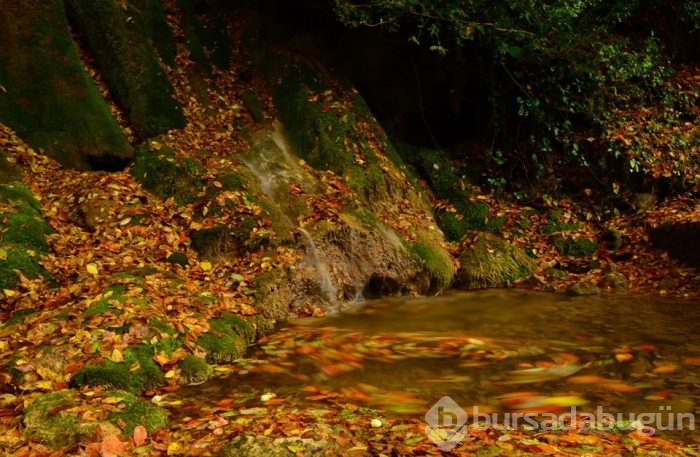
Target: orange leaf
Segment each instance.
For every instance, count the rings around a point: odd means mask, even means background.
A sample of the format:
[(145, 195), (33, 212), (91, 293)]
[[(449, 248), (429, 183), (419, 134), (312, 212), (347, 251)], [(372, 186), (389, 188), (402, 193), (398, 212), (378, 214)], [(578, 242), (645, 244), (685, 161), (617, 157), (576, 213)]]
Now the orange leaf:
[(143, 425), (139, 425), (134, 428), (133, 435), (134, 442), (136, 446), (140, 446), (144, 444), (146, 444), (145, 443), (147, 439), (148, 433), (144, 426)]

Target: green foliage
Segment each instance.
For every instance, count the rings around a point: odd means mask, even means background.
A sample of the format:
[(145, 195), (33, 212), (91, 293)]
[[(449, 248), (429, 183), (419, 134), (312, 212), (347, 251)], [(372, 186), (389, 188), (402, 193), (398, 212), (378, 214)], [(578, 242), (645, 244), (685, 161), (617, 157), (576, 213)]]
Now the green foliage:
[(146, 400), (137, 397), (131, 393), (120, 391), (105, 392), (105, 396), (122, 399), (114, 404), (116, 408), (108, 416), (108, 420), (121, 428), (126, 435), (132, 435), (135, 427), (141, 425), (145, 427), (149, 434), (153, 433), (168, 426), (168, 412)]
[[(494, 162), (507, 160), (505, 170), (522, 169), (531, 176), (552, 173), (554, 167), (576, 166), (610, 168), (621, 160), (630, 162), (626, 170), (651, 172), (639, 164), (655, 158), (648, 142), (639, 142), (633, 158), (626, 157), (630, 144), (616, 135), (608, 135), (609, 129), (625, 111), (680, 98), (678, 88), (666, 83), (671, 68), (664, 41), (673, 43), (679, 33), (697, 33), (700, 28), (700, 9), (694, 1), (665, 2), (661, 0), (640, 1), (604, 0), (533, 2), (526, 0), (504, 1), (477, 0), (473, 1), (450, 0), (437, 2), (379, 0), (370, 2), (334, 0), (334, 9), (339, 20), (349, 27), (370, 27), (381, 25), (382, 29), (399, 33), (409, 41), (426, 46), (443, 55), (449, 52), (470, 60), (470, 78), (488, 81), (480, 86), (484, 93), (470, 95), (481, 96), (492, 106), (492, 131), (512, 153), (503, 158), (496, 157), (492, 148)], [(676, 149), (688, 153), (687, 139), (677, 138)], [(677, 120), (693, 112), (686, 107), (670, 117)], [(669, 32), (667, 24), (677, 24), (683, 32)], [(513, 148), (513, 144), (529, 146)]]
[(99, 0), (88, 2), (76, 0), (66, 0), (72, 23), (80, 30), (102, 73), (112, 95), (124, 109), (135, 132), (140, 138), (149, 138), (174, 128), (185, 127), (185, 117), (181, 106), (175, 97), (175, 92), (170, 81), (160, 65), (143, 29), (133, 24), (115, 2), (108, 0)]
[[(124, 362), (114, 362), (110, 360), (106, 360), (98, 364), (85, 365), (79, 369), (71, 379), (71, 384), (77, 387), (86, 386), (104, 386), (128, 391), (134, 393), (140, 393), (146, 390), (163, 385), (165, 380), (160, 369), (152, 358), (154, 351), (151, 345), (143, 344), (127, 350), (124, 354)], [(138, 369), (131, 370), (137, 363)]]
[(560, 236), (556, 236), (551, 239), (552, 244), (560, 255), (564, 256), (585, 257), (591, 256), (597, 251), (598, 243), (594, 240), (583, 237), (577, 238)]
[(177, 155), (173, 149), (151, 140), (150, 144), (144, 144), (137, 149), (132, 175), (145, 188), (165, 199), (172, 197), (179, 203), (192, 203), (196, 198), (197, 194), (203, 186), (202, 176), (204, 172), (204, 168), (198, 160), (190, 157), (184, 157)]

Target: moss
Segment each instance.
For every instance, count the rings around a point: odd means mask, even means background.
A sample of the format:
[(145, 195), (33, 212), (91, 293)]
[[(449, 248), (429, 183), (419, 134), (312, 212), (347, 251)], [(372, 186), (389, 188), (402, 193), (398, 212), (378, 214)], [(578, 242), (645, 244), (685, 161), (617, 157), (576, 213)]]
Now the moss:
[(106, 396), (113, 398), (120, 398), (121, 400), (112, 404), (117, 410), (111, 412), (108, 416), (108, 420), (114, 424), (120, 427), (127, 436), (132, 435), (135, 427), (141, 425), (145, 427), (149, 434), (153, 433), (168, 426), (168, 412), (143, 399), (139, 398), (128, 392), (118, 391), (105, 392)]
[(178, 251), (171, 254), (165, 259), (166, 261), (167, 262), (179, 265), (185, 268), (188, 264), (188, 259), (185, 253)]
[(246, 345), (244, 339), (237, 335), (204, 333), (198, 339), (196, 343), (207, 351), (207, 360), (213, 363), (230, 363), (241, 358), (245, 351)]
[(124, 109), (135, 132), (141, 138), (149, 138), (176, 128), (185, 127), (185, 117), (181, 106), (175, 97), (175, 91), (167, 76), (161, 67), (147, 38), (134, 22), (128, 20), (123, 11), (111, 0), (99, 0), (88, 2), (76, 0), (66, 0), (72, 23), (77, 26), (94, 57), (97, 64), (112, 95)]
[[(18, 283), (19, 279), (15, 269), (31, 280), (40, 276), (50, 280), (49, 274), (39, 264), (40, 257), (48, 251), (44, 236), (53, 232), (33, 207), (21, 200), (15, 200), (13, 212), (0, 213), (0, 289), (11, 289)], [(13, 186), (3, 186), (6, 190)], [(23, 195), (22, 191), (18, 192)]]
[(204, 173), (204, 167), (197, 159), (179, 157), (171, 147), (163, 146), (156, 142), (150, 142), (150, 144), (145, 144), (137, 149), (132, 174), (137, 181), (145, 188), (153, 192), (164, 199), (173, 198), (176, 202), (185, 204), (193, 202), (203, 185), (201, 177)]
[(38, 309), (22, 309), (12, 312), (11, 317), (7, 321), (2, 324), (6, 325), (12, 325), (24, 322), (25, 317), (38, 312)]
[(613, 228), (609, 228), (602, 234), (602, 239), (605, 243), (607, 249), (612, 250), (617, 250), (621, 248), (623, 243), (622, 235), (620, 231)]
[[(137, 393), (163, 385), (164, 379), (162, 372), (152, 359), (153, 349), (150, 345), (139, 345), (124, 352), (124, 362), (114, 362), (106, 360), (99, 364), (86, 365), (80, 368), (71, 379), (71, 384), (77, 387), (88, 386), (105, 386)], [(137, 362), (138, 369), (132, 369)]]
[(194, 356), (189, 356), (180, 363), (181, 380), (183, 384), (199, 383), (207, 380), (211, 378), (213, 374), (213, 368), (202, 358)]
[(26, 406), (24, 413), (25, 436), (33, 440), (39, 440), (53, 449), (72, 444), (78, 441), (81, 436), (88, 435), (94, 431), (94, 424), (82, 424), (78, 416), (79, 401), (74, 398), (75, 392), (64, 390), (40, 395)]
[(238, 224), (234, 227), (222, 225), (190, 232), (191, 246), (202, 258), (215, 259), (221, 256), (238, 255), (253, 251), (264, 246), (276, 246), (276, 240), (271, 232), (259, 228), (258, 220), (248, 215), (244, 215), (237, 220)]
[(229, 69), (232, 52), (224, 25), (217, 16), (197, 14), (196, 3), (192, 0), (177, 0), (178, 5), (182, 13), (182, 21), (181, 25), (185, 34), (185, 39), (192, 59), (199, 64), (205, 72), (211, 73), (210, 64), (222, 69)]
[(244, 353), (248, 344), (255, 340), (255, 328), (243, 319), (233, 314), (225, 313), (219, 318), (210, 320), (210, 332), (201, 335), (197, 343), (207, 351), (207, 360), (214, 363), (229, 363), (241, 357)]
[(276, 325), (276, 321), (272, 319), (259, 315), (251, 316), (247, 319), (255, 330), (255, 335), (254, 339), (256, 340), (270, 333), (274, 330)]
[(550, 241), (560, 255), (564, 256), (587, 257), (595, 254), (598, 248), (598, 243), (594, 240), (583, 237), (578, 238), (559, 236), (555, 236)]
[(0, 202), (24, 202), (37, 212), (42, 211), (39, 204), (30, 190), (23, 184), (18, 182), (16, 182), (9, 184), (0, 184)]
[(111, 309), (109, 302), (106, 300), (101, 300), (88, 308), (82, 313), (83, 317), (89, 317), (95, 315), (103, 314), (107, 312)]
[(84, 71), (70, 33), (63, 2), (58, 0), (48, 0), (5, 7), (0, 12), (0, 73), (0, 84), (5, 89), (0, 101), (0, 122), (10, 127), (34, 149), (41, 149), (65, 166), (84, 169), (93, 168), (121, 168), (131, 159), (133, 151), (120, 127), (110, 114), (109, 108), (95, 86)]
[(457, 274), (457, 285), (461, 288), (471, 289), (502, 286), (514, 280), (530, 276), (534, 270), (534, 262), (522, 251), (496, 235), (474, 232), (465, 238), (469, 241), (461, 246), (460, 263), (460, 268)]
[[(0, 185), (16, 183), (21, 182), (21, 168), (10, 158), (10, 154), (0, 148)], [(2, 199), (1, 194), (0, 199)]]
[(549, 234), (563, 232), (575, 231), (581, 229), (583, 225), (576, 223), (571, 223), (558, 221), (554, 221), (543, 225), (541, 230), (543, 234)]
[(162, 60), (168, 65), (172, 67), (175, 65), (176, 50), (176, 44), (172, 29), (168, 23), (166, 14), (161, 0), (142, 0), (138, 8), (134, 7), (131, 3), (127, 3), (127, 11), (131, 18), (140, 18), (139, 28), (143, 34), (149, 37), (151, 43), (157, 51)]
[(482, 202), (477, 202), (463, 201), (456, 205), (457, 212), (440, 212), (436, 215), (436, 219), (447, 240), (452, 241), (460, 241), (467, 231), (476, 230), (497, 233), (506, 221), (507, 217), (492, 217), (490, 213), (490, 209), (488, 205)]
[(436, 290), (441, 290), (448, 287), (452, 284), (455, 273), (455, 267), (452, 258), (447, 251), (436, 247), (432, 244), (425, 242), (420, 242), (411, 246), (409, 250), (420, 260), (430, 276), (431, 282), (431, 289)]

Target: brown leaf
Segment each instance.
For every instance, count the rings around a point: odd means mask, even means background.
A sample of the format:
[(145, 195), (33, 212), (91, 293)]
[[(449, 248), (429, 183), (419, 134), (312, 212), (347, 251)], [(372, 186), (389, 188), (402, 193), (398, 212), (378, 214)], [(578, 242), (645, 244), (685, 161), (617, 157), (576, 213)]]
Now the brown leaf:
[(139, 425), (134, 428), (133, 435), (133, 439), (136, 446), (140, 446), (146, 443), (148, 435), (147, 431), (143, 425)]

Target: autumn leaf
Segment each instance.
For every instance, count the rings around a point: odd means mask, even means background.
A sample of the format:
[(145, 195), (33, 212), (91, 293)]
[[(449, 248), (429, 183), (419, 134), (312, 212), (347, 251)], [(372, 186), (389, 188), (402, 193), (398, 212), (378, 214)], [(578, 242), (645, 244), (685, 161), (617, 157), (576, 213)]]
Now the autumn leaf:
[(136, 446), (141, 446), (146, 443), (148, 433), (146, 429), (143, 425), (138, 425), (134, 428), (133, 435), (133, 439)]

